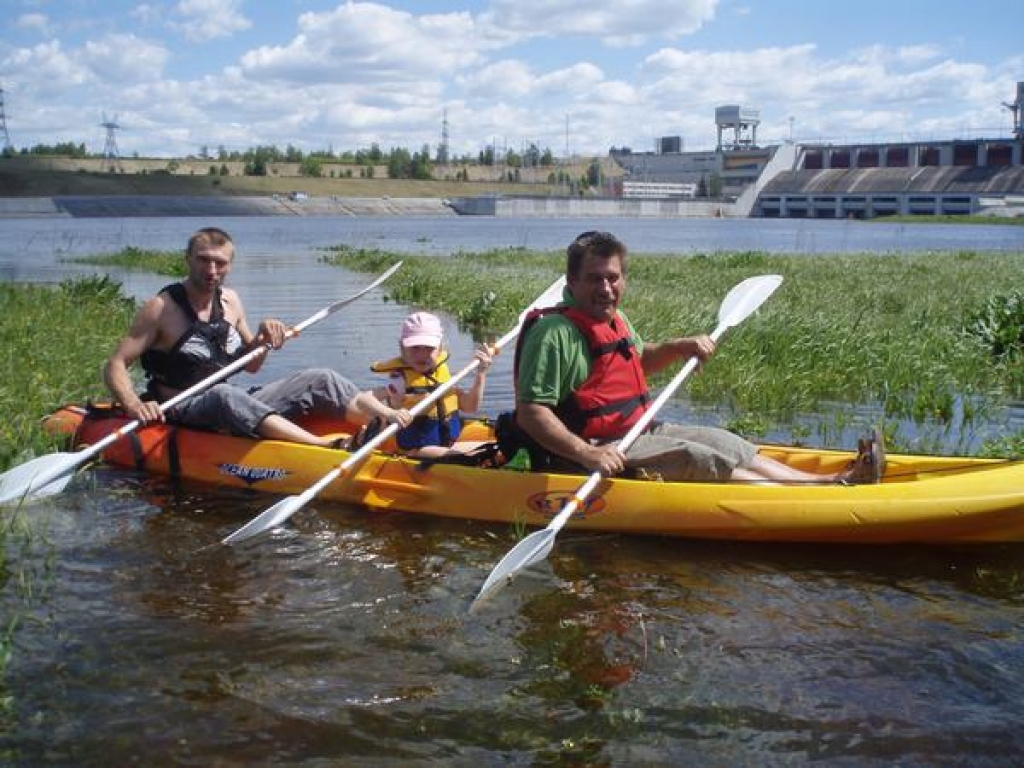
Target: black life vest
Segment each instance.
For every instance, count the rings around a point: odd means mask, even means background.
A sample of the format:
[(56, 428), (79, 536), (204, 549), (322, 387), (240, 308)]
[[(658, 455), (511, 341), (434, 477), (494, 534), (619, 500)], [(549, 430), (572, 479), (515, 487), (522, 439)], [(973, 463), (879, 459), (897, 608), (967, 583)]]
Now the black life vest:
[(215, 293), (209, 322), (200, 320), (187, 297), (184, 284), (174, 283), (163, 288), (161, 293), (166, 293), (184, 313), (190, 324), (188, 328), (169, 350), (147, 350), (140, 356), (140, 362), (147, 375), (150, 393), (157, 396), (156, 383), (175, 390), (184, 390), (233, 362), (244, 354), (244, 346), (236, 328), (225, 319), (220, 288)]

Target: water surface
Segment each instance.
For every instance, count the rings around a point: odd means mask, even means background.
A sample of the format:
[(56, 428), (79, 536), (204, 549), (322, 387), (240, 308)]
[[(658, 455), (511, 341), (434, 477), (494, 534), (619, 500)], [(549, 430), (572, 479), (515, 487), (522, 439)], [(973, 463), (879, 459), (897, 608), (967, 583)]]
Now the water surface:
[[(0, 596), (0, 627), (21, 618), (5, 688), (12, 707), (0, 716), (0, 765), (45, 765), (748, 765), (1005, 765), (1017, 763), (1024, 748), (1024, 552), (1018, 547), (852, 547), (714, 543), (563, 532), (547, 564), (515, 581), (476, 615), (466, 610), (486, 575), (516, 540), (509, 528), (313, 502), (271, 538), (232, 550), (215, 544), (276, 499), (100, 468), (84, 473), (66, 493), (19, 514), (1, 513), (14, 570)], [(319, 265), (313, 247), (341, 242), (439, 254), (497, 244), (555, 248), (595, 222), (567, 220), (239, 220), (217, 222), (172, 220), (5, 221), (0, 233), (0, 277), (47, 283), (94, 269), (65, 264), (64, 256), (138, 247), (179, 248), (195, 227), (216, 222), (236, 234), (241, 254), (232, 279), (254, 319), (270, 313), (294, 322), (366, 284), (370, 277)], [(641, 250), (717, 249), (718, 225), (728, 225), (731, 240), (815, 250), (889, 233), (876, 249), (895, 252), (941, 235), (951, 247), (1020, 247), (1020, 228), (926, 228), (840, 222), (620, 222), (605, 223)], [(408, 308), (386, 302), (375, 292), (273, 355), (259, 376), (269, 378), (306, 365), (327, 363), (369, 386), (368, 362), (391, 353), (395, 331)], [(492, 413), (510, 401), (506, 355), (492, 374), (485, 408)], [(135, 296), (150, 296), (166, 278), (114, 272)], [(446, 319), (456, 360), (467, 360), (472, 342)], [(677, 416), (714, 420), (679, 400)]]

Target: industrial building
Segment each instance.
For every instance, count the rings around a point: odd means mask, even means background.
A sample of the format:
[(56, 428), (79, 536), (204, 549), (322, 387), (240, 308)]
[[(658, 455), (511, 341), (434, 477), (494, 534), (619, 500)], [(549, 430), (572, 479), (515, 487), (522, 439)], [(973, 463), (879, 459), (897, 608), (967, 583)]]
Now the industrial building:
[(887, 215), (964, 215), (986, 212), (1024, 216), (1024, 82), (1018, 82), (1015, 101), (1003, 105), (1013, 113), (1013, 133), (1010, 137), (885, 143), (791, 143), (762, 147), (757, 144), (758, 111), (744, 106), (720, 106), (715, 113), (719, 144), (713, 152), (684, 152), (680, 137), (659, 138), (655, 151), (634, 153), (628, 149), (612, 149), (611, 156), (625, 171), (619, 192), (625, 198), (666, 199), (710, 195), (730, 204), (722, 215), (771, 217), (864, 218)]

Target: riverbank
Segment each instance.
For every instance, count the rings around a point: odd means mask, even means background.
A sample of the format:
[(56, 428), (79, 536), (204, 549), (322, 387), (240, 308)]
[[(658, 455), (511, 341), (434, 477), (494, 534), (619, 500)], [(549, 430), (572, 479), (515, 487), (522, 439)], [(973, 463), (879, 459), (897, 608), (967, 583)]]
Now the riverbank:
[(90, 195), (29, 198), (0, 198), (0, 218), (72, 217), (76, 218), (121, 217), (287, 216), (452, 216), (457, 215), (444, 198), (369, 198), (289, 196), (240, 196), (116, 195)]
[(238, 216), (392, 216), (401, 217), (465, 215), (516, 218), (618, 217), (623, 218), (722, 218), (736, 216), (733, 204), (709, 201), (610, 199), (553, 197), (513, 197), (493, 195), (449, 198), (415, 197), (313, 197), (304, 193), (296, 195), (243, 196), (117, 195), (0, 198), (0, 218), (70, 217), (77, 218), (94, 218)]

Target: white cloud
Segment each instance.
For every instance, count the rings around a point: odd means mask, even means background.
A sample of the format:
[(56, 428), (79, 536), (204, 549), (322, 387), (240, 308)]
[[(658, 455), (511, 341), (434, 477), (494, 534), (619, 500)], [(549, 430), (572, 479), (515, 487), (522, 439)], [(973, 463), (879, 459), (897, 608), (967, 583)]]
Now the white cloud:
[(78, 59), (104, 86), (121, 85), (129, 83), (157, 80), (162, 77), (163, 69), (168, 57), (168, 51), (159, 44), (138, 38), (130, 34), (113, 34), (96, 41), (90, 41), (85, 44)]
[(651, 39), (674, 39), (694, 32), (713, 18), (718, 0), (533, 0), (527, 3), (520, 0), (493, 0), (489, 11), (482, 16), (483, 21), (497, 30), (525, 37), (572, 35), (597, 37), (610, 45), (637, 45)]
[(593, 64), (584, 62), (536, 77), (535, 87), (539, 92), (547, 94), (569, 94), (575, 92), (584, 93), (589, 89), (601, 84), (604, 80), (603, 72)]
[(53, 40), (32, 47), (16, 49), (2, 61), (2, 68), (7, 74), (8, 88), (13, 81), (26, 91), (26, 101), (46, 93), (52, 95), (70, 90), (85, 83), (87, 74), (74, 59), (63, 50), (59, 41)]
[(371, 3), (348, 3), (326, 13), (306, 13), (299, 17), (300, 33), (286, 45), (262, 47), (242, 55), (241, 66), (249, 76), (297, 82), (357, 82), (414, 81), (453, 73), (478, 62), (482, 42), (475, 33), (472, 17), (466, 13), (418, 16)]
[[(725, 26), (751, 8), (709, 0), (492, 0), (488, 10), (422, 14), (374, 2), (343, 2), (291, 17), (242, 0), (145, 0), (123, 18), (76, 15), (77, 2), (58, 18), (25, 13), (0, 43), (0, 64), (14, 140), (26, 144), (70, 140), (102, 143), (99, 112), (117, 113), (126, 130), (118, 137), (122, 151), (169, 155), (195, 152), (202, 146), (240, 149), (258, 144), (345, 148), (437, 145), (446, 109), (453, 152), (473, 154), (492, 139), (514, 148), (533, 140), (561, 155), (568, 140), (572, 152), (603, 152), (611, 145), (648, 149), (656, 136), (681, 135), (688, 150), (714, 146), (714, 107), (739, 103), (762, 110), (762, 142), (787, 136), (789, 115), (794, 117), (796, 139), (882, 138), (912, 131), (958, 134), (971, 129), (1008, 128), (1009, 114), (1000, 103), (1012, 99), (1024, 68), (1024, 55), (993, 62), (977, 53), (960, 55), (955, 39), (915, 36), (913, 45), (876, 45), (842, 51), (826, 39), (804, 45), (687, 49), (679, 39), (705, 25)], [(210, 47), (157, 41), (170, 25), (198, 43), (249, 28), (249, 17), (274, 19), (278, 29), (259, 28), (260, 47), (238, 50), (244, 38)], [(603, 50), (596, 41), (609, 45), (645, 41), (656, 44), (635, 53)], [(71, 36), (32, 46), (44, 26)]]
[(143, 24), (151, 24), (159, 22), (163, 19), (163, 12), (161, 7), (146, 3), (135, 6), (130, 12), (129, 17)]
[(26, 13), (18, 17), (15, 21), (15, 28), (34, 31), (40, 34), (49, 34), (49, 20), (46, 15), (39, 13)]
[(904, 46), (897, 49), (896, 56), (899, 61), (905, 64), (913, 65), (922, 63), (937, 58), (940, 54), (939, 46), (929, 45), (917, 45), (913, 46)]
[(455, 81), (464, 95), (482, 98), (505, 98), (518, 97), (528, 94), (535, 80), (536, 76), (532, 68), (524, 62), (516, 60), (501, 60), (485, 66), (478, 70), (471, 70), (468, 74), (456, 76)]
[(252, 22), (241, 13), (241, 0), (182, 0), (175, 7), (175, 14), (183, 19), (175, 25), (191, 42), (206, 42), (214, 39), (231, 36), (250, 27)]
[[(816, 46), (808, 44), (782, 48), (765, 48), (746, 51), (688, 51), (672, 48), (661, 49), (644, 60), (641, 79), (646, 111), (676, 122), (684, 134), (712, 136), (714, 107), (723, 104), (740, 104), (760, 109), (765, 126), (775, 133), (759, 132), (759, 139), (778, 140), (785, 135), (788, 116), (794, 115), (797, 139), (864, 140), (911, 136), (918, 132), (934, 136), (934, 124), (921, 116), (932, 110), (952, 117), (946, 124), (951, 133), (984, 132), (986, 127), (981, 109), (998, 101), (999, 93), (1009, 93), (1009, 77), (995, 79), (984, 65), (947, 60), (933, 61), (938, 51), (933, 47), (895, 48), (877, 45), (833, 57), (823, 57)], [(965, 105), (963, 115), (950, 115), (953, 105)], [(691, 114), (696, 108), (699, 120)]]

